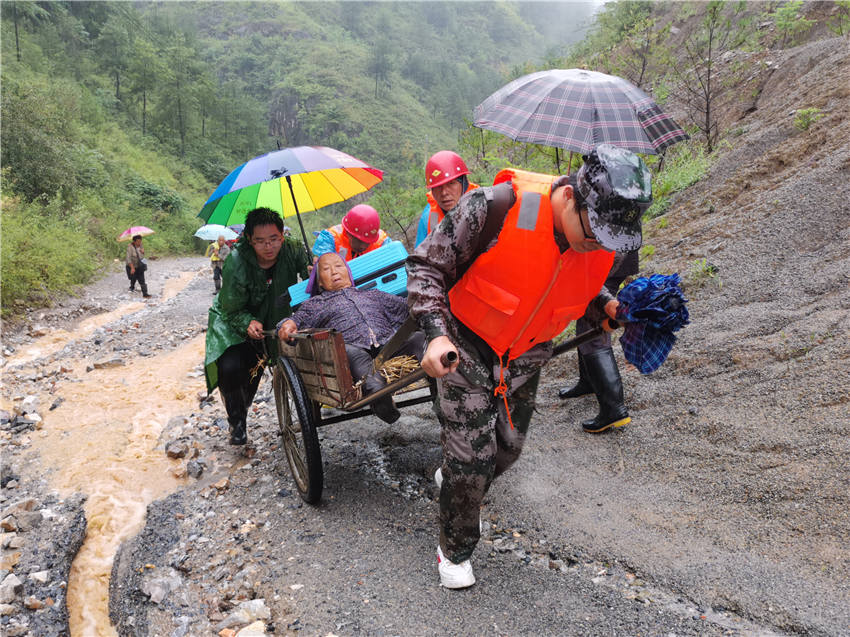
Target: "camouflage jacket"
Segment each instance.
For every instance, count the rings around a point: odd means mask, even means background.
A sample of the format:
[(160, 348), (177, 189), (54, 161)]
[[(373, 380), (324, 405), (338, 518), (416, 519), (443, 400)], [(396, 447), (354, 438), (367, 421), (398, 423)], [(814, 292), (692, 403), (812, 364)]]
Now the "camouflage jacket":
[[(452, 316), (446, 295), (476, 258), (488, 250), (496, 240), (507, 213), (514, 201), (512, 186), (507, 182), (496, 186), (481, 188), (468, 192), (407, 259), (408, 303), (411, 314), (423, 330), (429, 342), (438, 336), (449, 336), (456, 343), (457, 334), (463, 333), (468, 337), (470, 331), (460, 327), (459, 322)], [(603, 287), (588, 308), (588, 318), (598, 323), (605, 315), (603, 307), (613, 296)], [(517, 267), (534, 267), (534, 255), (517, 255)], [(555, 239), (562, 251), (569, 249), (566, 239), (553, 230)], [(616, 269), (622, 257), (618, 254), (611, 271)], [(564, 184), (565, 177), (555, 182), (552, 189)]]

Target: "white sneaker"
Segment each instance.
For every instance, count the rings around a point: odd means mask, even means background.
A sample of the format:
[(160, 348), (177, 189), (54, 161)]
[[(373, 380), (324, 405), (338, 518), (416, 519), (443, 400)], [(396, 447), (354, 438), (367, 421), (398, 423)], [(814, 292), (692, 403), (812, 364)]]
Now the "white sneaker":
[(471, 560), (466, 560), (460, 564), (456, 564), (445, 558), (438, 544), (437, 552), (439, 573), (442, 587), (452, 589), (460, 589), (472, 586), (476, 581), (472, 571)]

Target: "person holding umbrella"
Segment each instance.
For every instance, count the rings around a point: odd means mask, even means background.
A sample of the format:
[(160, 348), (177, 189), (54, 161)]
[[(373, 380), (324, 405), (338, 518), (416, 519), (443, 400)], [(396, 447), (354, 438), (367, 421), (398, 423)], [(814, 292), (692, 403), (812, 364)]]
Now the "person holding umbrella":
[(429, 188), (426, 205), (421, 215), (417, 230), (415, 246), (418, 246), (443, 218), (445, 214), (456, 206), (461, 196), (470, 190), (478, 188), (478, 184), (470, 182), (467, 176), (470, 172), (462, 158), (452, 151), (444, 150), (433, 154), (425, 166), (426, 184)]
[(244, 231), (225, 263), (222, 272), (222, 287), (209, 310), (208, 327), (206, 339), (205, 370), (208, 393), (218, 387), (227, 413), (231, 445), (244, 445), (247, 441), (246, 418), (269, 356), (275, 356), (277, 341), (272, 337), (264, 340), (264, 330), (273, 330), (278, 322), (291, 314), (288, 287), (297, 282), (299, 276), (307, 278), (307, 256), (296, 240), (284, 238), (281, 215), (268, 208), (262, 207), (251, 210), (246, 217)]
[(206, 254), (210, 259), (213, 274), (215, 290), (216, 295), (221, 288), (221, 284), (222, 268), (225, 260), (231, 251), (231, 247), (227, 243), (224, 235), (219, 235), (216, 242), (209, 245), (207, 249)]
[(359, 204), (351, 208), (343, 218), (341, 223), (321, 231), (317, 237), (312, 248), (312, 253), (315, 259), (328, 252), (337, 252), (347, 261), (377, 249), (392, 241), (384, 230), (380, 229), (380, 218), (378, 212), (373, 207), (366, 204)]
[(135, 284), (138, 282), (144, 298), (151, 298), (145, 279), (145, 272), (147, 269), (147, 263), (144, 249), (142, 245), (142, 237), (139, 233), (132, 237), (132, 241), (127, 247), (125, 263), (125, 267), (128, 278), (130, 282), (129, 288), (130, 292), (135, 290)]
[[(440, 421), (443, 461), (434, 478), (440, 486), (440, 540), (437, 550), (439, 579), (446, 588), (465, 588), (475, 583), (470, 558), (479, 539), (480, 505), (493, 480), (511, 466), (520, 455), (532, 414), (541, 368), (552, 354), (551, 340), (573, 320), (586, 314), (597, 321), (615, 316), (618, 303), (603, 286), (618, 252), (638, 249), (641, 243), (641, 215), (651, 201), (650, 173), (642, 160), (632, 152), (603, 143), (587, 155), (573, 186), (567, 178), (509, 169), (497, 174), (493, 187), (476, 189), (463, 196), (451, 214), (408, 257), (408, 306), (429, 342), (420, 366), (438, 382), (434, 409)], [(584, 199), (585, 207), (577, 206), (576, 193)]]

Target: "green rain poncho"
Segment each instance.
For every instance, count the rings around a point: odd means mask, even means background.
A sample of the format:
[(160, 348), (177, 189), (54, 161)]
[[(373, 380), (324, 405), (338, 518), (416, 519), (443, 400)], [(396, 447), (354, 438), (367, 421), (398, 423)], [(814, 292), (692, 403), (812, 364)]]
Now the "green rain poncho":
[[(272, 280), (268, 280), (267, 271), (258, 266), (256, 254), (244, 235), (238, 242), (224, 263), (222, 287), (209, 310), (208, 327), (206, 338), (205, 370), (208, 393), (218, 386), (217, 360), (227, 348), (247, 340), (247, 327), (252, 320), (259, 320), (265, 329), (274, 329), (279, 321), (291, 314), (288, 287), (298, 282), (298, 276), (307, 279), (307, 255), (298, 242), (291, 239), (285, 239), (276, 263), (270, 270)], [(272, 356), (276, 353), (276, 339), (266, 338)]]

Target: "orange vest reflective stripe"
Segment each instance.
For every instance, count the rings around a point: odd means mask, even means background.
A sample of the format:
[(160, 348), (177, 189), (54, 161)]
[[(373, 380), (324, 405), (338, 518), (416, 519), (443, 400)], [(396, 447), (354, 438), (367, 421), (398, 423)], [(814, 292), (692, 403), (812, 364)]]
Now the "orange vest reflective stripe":
[(496, 243), (489, 250), (478, 257), (449, 292), (449, 301), (452, 314), (478, 335), (502, 358), (508, 352), (508, 360), (513, 360), (536, 345), (550, 340), (562, 332), (571, 321), (583, 315), (589, 302), (599, 294), (613, 263), (614, 253), (599, 250), (582, 254), (570, 249), (561, 254), (553, 235), (553, 215), (550, 198), (553, 183), (557, 177), (511, 169), (497, 173), (494, 184), (511, 180), (517, 201), (508, 212)]
[[(444, 217), (445, 213), (434, 198), (429, 190), (425, 196), (430, 207), (428, 218), (428, 222), (427, 233), (430, 234)], [(468, 182), (467, 190), (463, 194), (479, 187), (479, 185), (471, 182)]]
[(381, 247), (389, 236), (380, 228), (378, 231), (377, 239), (372, 243), (364, 251), (355, 254), (351, 245), (349, 237), (340, 223), (327, 229), (334, 238), (335, 244), (335, 252), (339, 253), (347, 262), (358, 256), (365, 254)]

